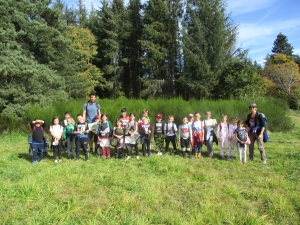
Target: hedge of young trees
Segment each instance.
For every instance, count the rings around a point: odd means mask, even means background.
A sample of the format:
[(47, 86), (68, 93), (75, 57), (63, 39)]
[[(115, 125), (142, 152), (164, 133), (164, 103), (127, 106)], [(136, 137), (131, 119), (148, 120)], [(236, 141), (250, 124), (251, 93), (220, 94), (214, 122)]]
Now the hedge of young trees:
[(20, 118), (24, 109), (32, 104), (47, 105), (54, 101), (83, 98), (92, 90), (96, 90), (99, 97), (116, 98), (123, 96), (129, 98), (153, 98), (162, 97), (169, 98), (181, 96), (185, 99), (194, 98), (224, 99), (231, 97), (241, 99), (257, 98), (265, 95), (266, 87), (261, 74), (262, 68), (246, 56), (248, 51), (237, 48), (236, 43), (238, 28), (226, 10), (226, 2), (222, 0), (150, 0), (146, 1), (130, 0), (126, 6), (123, 0), (101, 1), (101, 8), (92, 7), (88, 12), (83, 0), (78, 0), (76, 8), (71, 8), (62, 1), (38, 0), (25, 1), (9, 0), (0, 0), (0, 102), (1, 117)]

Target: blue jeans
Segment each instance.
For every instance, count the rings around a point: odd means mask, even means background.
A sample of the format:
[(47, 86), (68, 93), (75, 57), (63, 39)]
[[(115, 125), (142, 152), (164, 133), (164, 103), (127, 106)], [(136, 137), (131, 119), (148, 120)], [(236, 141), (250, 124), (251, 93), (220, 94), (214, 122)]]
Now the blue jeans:
[(36, 161), (37, 160), (37, 156), (39, 156), (39, 159), (42, 160), (43, 160), (43, 155), (44, 143), (42, 142), (34, 142), (32, 143), (33, 155), (33, 161)]

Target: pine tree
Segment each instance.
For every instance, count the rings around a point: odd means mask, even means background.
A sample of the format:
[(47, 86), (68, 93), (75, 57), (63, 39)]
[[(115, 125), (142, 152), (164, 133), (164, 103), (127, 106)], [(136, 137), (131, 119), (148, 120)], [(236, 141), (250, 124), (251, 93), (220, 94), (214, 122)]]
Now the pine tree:
[(73, 67), (75, 71), (77, 67), (72, 64), (72, 51), (70, 47), (71, 42), (63, 35), (66, 28), (60, 21), (58, 12), (49, 8), (49, 1), (43, 0), (36, 3), (32, 1), (24, 1), (10, 0), (6, 1), (0, 0), (0, 6), (1, 16), (0, 26), (6, 28), (0, 34), (1, 45), (0, 58), (0, 91), (1, 113), (8, 117), (18, 117), (28, 105), (37, 103), (42, 106), (47, 105), (53, 101), (58, 100), (64, 100), (71, 96), (66, 91), (65, 77), (68, 76), (70, 82), (76, 80), (72, 71)]
[(78, 22), (80, 27), (86, 28), (88, 24), (88, 13), (86, 8), (84, 4), (83, 5), (83, 0), (78, 0), (77, 4), (78, 8), (76, 11), (77, 19), (78, 17)]
[[(165, 96), (174, 96), (174, 92), (175, 88), (174, 83), (175, 78), (178, 73), (179, 49), (179, 24), (182, 12), (182, 4), (180, 0), (150, 0), (146, 5), (144, 12), (144, 31), (143, 38), (141, 41), (143, 51), (145, 52), (141, 59), (144, 66), (144, 79), (149, 80), (156, 80), (160, 83), (164, 79), (166, 84), (163, 91)], [(145, 93), (149, 93), (146, 89)]]
[(142, 77), (142, 65), (140, 61), (140, 58), (143, 54), (139, 40), (141, 39), (142, 33), (142, 28), (143, 30), (142, 23), (141, 12), (142, 6), (140, 0), (131, 0), (126, 10), (126, 14), (127, 14), (126, 18), (128, 18), (126, 24), (124, 28), (123, 43), (123, 55), (125, 59), (124, 68), (124, 92), (126, 97), (140, 98), (141, 84), (140, 78)]
[(288, 44), (288, 38), (284, 35), (281, 33), (280, 32), (277, 36), (276, 40), (274, 41), (272, 51), (274, 54), (271, 55), (272, 58), (274, 58), (275, 54), (280, 53), (280, 54), (284, 54), (291, 57), (293, 54), (293, 48), (289, 42)]
[[(218, 98), (218, 85), (222, 72), (233, 53), (233, 49), (236, 39), (236, 31), (237, 27), (233, 24), (229, 16), (225, 12), (225, 4), (220, 0), (187, 0), (187, 6), (186, 13), (184, 17), (183, 30), (183, 40), (184, 68), (183, 73), (178, 82), (178, 86), (182, 95), (188, 98), (193, 96), (197, 98), (210, 97)], [(187, 92), (184, 90), (190, 90)]]

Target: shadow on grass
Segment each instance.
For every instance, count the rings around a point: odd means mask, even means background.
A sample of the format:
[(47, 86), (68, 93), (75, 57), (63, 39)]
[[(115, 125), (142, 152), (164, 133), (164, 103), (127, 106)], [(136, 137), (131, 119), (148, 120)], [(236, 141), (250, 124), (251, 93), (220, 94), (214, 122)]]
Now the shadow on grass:
[[(18, 156), (18, 158), (23, 159), (30, 162), (32, 161), (32, 157), (34, 157), (30, 154), (26, 153), (19, 153)], [(45, 154), (44, 152), (43, 157), (44, 159), (49, 158), (51, 158), (51, 154), (50, 156), (49, 153)]]
[(32, 159), (32, 155), (31, 155), (27, 153), (19, 153), (18, 156), (18, 158), (25, 159), (26, 161), (30, 161), (31, 163)]

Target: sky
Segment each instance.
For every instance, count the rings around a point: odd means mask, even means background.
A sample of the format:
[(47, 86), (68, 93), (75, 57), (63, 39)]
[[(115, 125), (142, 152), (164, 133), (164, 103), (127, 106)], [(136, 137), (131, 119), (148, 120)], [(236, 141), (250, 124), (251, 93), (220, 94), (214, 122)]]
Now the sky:
[[(249, 50), (248, 57), (256, 61), (263, 66), (265, 61), (264, 59), (268, 53), (270, 54), (277, 36), (280, 33), (287, 36), (288, 42), (292, 45), (294, 54), (300, 54), (300, 0), (225, 0), (227, 4), (227, 13), (230, 13), (234, 23), (238, 25), (238, 32), (237, 47)], [(100, 0), (83, 0), (85, 6), (89, 9), (93, 3), (95, 7), (100, 6)], [(76, 8), (77, 0), (66, 0), (64, 1), (68, 6)]]

